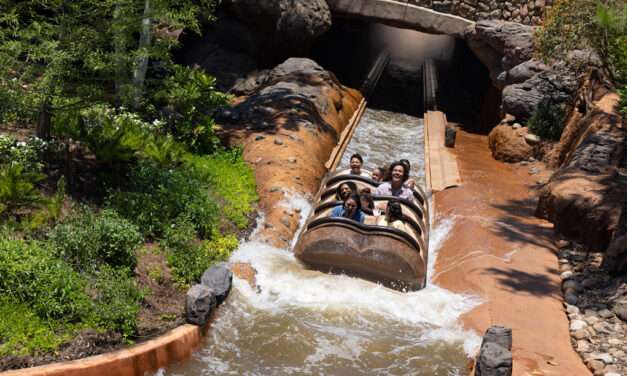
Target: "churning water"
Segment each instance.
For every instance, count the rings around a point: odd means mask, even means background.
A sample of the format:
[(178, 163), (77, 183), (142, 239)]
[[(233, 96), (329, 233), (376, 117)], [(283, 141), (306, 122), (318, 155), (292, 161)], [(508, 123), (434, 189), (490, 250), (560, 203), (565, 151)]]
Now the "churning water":
[[(474, 334), (462, 331), (456, 322), (460, 315), (478, 304), (477, 298), (452, 293), (431, 283), (423, 290), (409, 293), (400, 293), (363, 280), (340, 275), (330, 275), (304, 269), (288, 249), (277, 249), (262, 242), (253, 235), (252, 240), (241, 244), (230, 261), (250, 263), (257, 271), (255, 289), (243, 280), (234, 277), (234, 287), (226, 303), (220, 307), (201, 349), (195, 352), (190, 360), (159, 371), (160, 375), (276, 375), (293, 374), (360, 375), (371, 374), (394, 375), (416, 374), (429, 375), (466, 375), (467, 355), (478, 346), (480, 338)], [(416, 176), (423, 176), (422, 124), (420, 119), (383, 111), (367, 110), (346, 154), (358, 152), (365, 156), (367, 167), (382, 165), (396, 159), (406, 158), (411, 161)], [(433, 274), (433, 264), (439, 247), (454, 224), (452, 220), (444, 219), (430, 232), (430, 256), (429, 275)], [(285, 205), (300, 209), (303, 223), (311, 209), (310, 204), (301, 197), (286, 196)]]

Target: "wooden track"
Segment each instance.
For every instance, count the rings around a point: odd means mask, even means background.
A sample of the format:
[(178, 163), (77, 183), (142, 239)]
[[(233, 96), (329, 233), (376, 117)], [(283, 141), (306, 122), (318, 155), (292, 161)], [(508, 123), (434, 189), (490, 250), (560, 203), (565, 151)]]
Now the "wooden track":
[(449, 148), (445, 147), (444, 139), (445, 135), (445, 127), (447, 123), (445, 114), (439, 111), (428, 111), (424, 117), (425, 158), (425, 171), (427, 183), (432, 192), (437, 192), (452, 187), (461, 185), (461, 179), (457, 164), (456, 158)]

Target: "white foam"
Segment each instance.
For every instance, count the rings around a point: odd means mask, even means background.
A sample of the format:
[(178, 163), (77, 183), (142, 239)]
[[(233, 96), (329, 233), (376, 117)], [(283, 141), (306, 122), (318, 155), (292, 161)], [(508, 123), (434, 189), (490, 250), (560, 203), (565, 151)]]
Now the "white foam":
[[(460, 330), (457, 323), (459, 316), (476, 306), (480, 301), (475, 297), (453, 293), (430, 282), (427, 287), (419, 291), (407, 293), (398, 292), (364, 280), (343, 275), (331, 275), (305, 269), (289, 250), (276, 248), (258, 240), (253, 239), (240, 245), (231, 258), (231, 262), (247, 262), (257, 271), (256, 280), (259, 289), (252, 288), (246, 281), (236, 278), (234, 284), (239, 293), (255, 308), (279, 313), (295, 308), (305, 308), (312, 311), (339, 314), (348, 310), (354, 315), (359, 315), (367, 319), (377, 317), (423, 327), (438, 328), (438, 339), (459, 342), (472, 337)], [(431, 231), (429, 272), (431, 275), (437, 254), (437, 250), (453, 226), (453, 220), (443, 220)], [(291, 204), (301, 209), (302, 218), (306, 218), (312, 208), (303, 197), (292, 196)]]

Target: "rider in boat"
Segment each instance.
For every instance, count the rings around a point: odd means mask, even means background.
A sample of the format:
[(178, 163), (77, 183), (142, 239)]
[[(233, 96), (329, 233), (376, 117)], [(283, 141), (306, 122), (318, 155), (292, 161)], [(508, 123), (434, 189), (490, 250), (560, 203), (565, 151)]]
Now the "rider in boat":
[(354, 175), (358, 175), (367, 177), (371, 177), (370, 176), (367, 172), (361, 170), (361, 169), (363, 165), (363, 160), (362, 156), (358, 153), (356, 153), (350, 156), (350, 170), (349, 174)]
[(372, 172), (371, 177), (374, 181), (378, 182), (382, 182), (384, 177), (384, 169), (382, 168), (376, 167)]
[(390, 201), (387, 205), (385, 215), (378, 218), (377, 223), (378, 226), (387, 226), (392, 227), (398, 229), (402, 231), (406, 231), (405, 225), (402, 214), (402, 209), (401, 204), (397, 201)]
[(345, 201), (352, 195), (357, 193), (357, 187), (355, 183), (348, 181), (350, 182), (344, 182), (339, 185), (336, 191), (336, 199), (344, 202)]
[(413, 196), (412, 191), (410, 188), (404, 186), (405, 180), (406, 182), (409, 176), (409, 171), (403, 163), (398, 161), (391, 164), (389, 170), (390, 181), (385, 182), (379, 185), (375, 191), (375, 195), (384, 196), (392, 196), (401, 198), (411, 200)]
[(358, 195), (351, 195), (344, 203), (333, 208), (330, 217), (341, 217), (351, 219), (360, 223), (363, 223), (365, 219), (365, 216), (361, 210), (360, 200)]
[(362, 211), (366, 214), (369, 215), (373, 215), (374, 203), (374, 202), (371, 189), (368, 187), (363, 187), (359, 192), (360, 202)]
[[(405, 186), (411, 189), (412, 189), (415, 187), (416, 183), (416, 181), (412, 178), (408, 178), (404, 183)], [(411, 171), (411, 167), (410, 162), (406, 159), (401, 159), (400, 162), (403, 163), (403, 164), (408, 172)]]

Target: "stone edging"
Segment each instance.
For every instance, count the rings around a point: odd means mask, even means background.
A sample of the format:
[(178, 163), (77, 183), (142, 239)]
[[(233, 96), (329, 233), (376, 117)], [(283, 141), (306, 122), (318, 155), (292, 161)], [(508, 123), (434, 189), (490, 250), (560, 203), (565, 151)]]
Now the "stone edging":
[(75, 360), (4, 372), (0, 375), (6, 376), (120, 376), (143, 375), (147, 372), (152, 372), (171, 363), (188, 358), (192, 352), (199, 344), (202, 338), (203, 328), (194, 325), (184, 324), (152, 340), (124, 349), (108, 353)]

